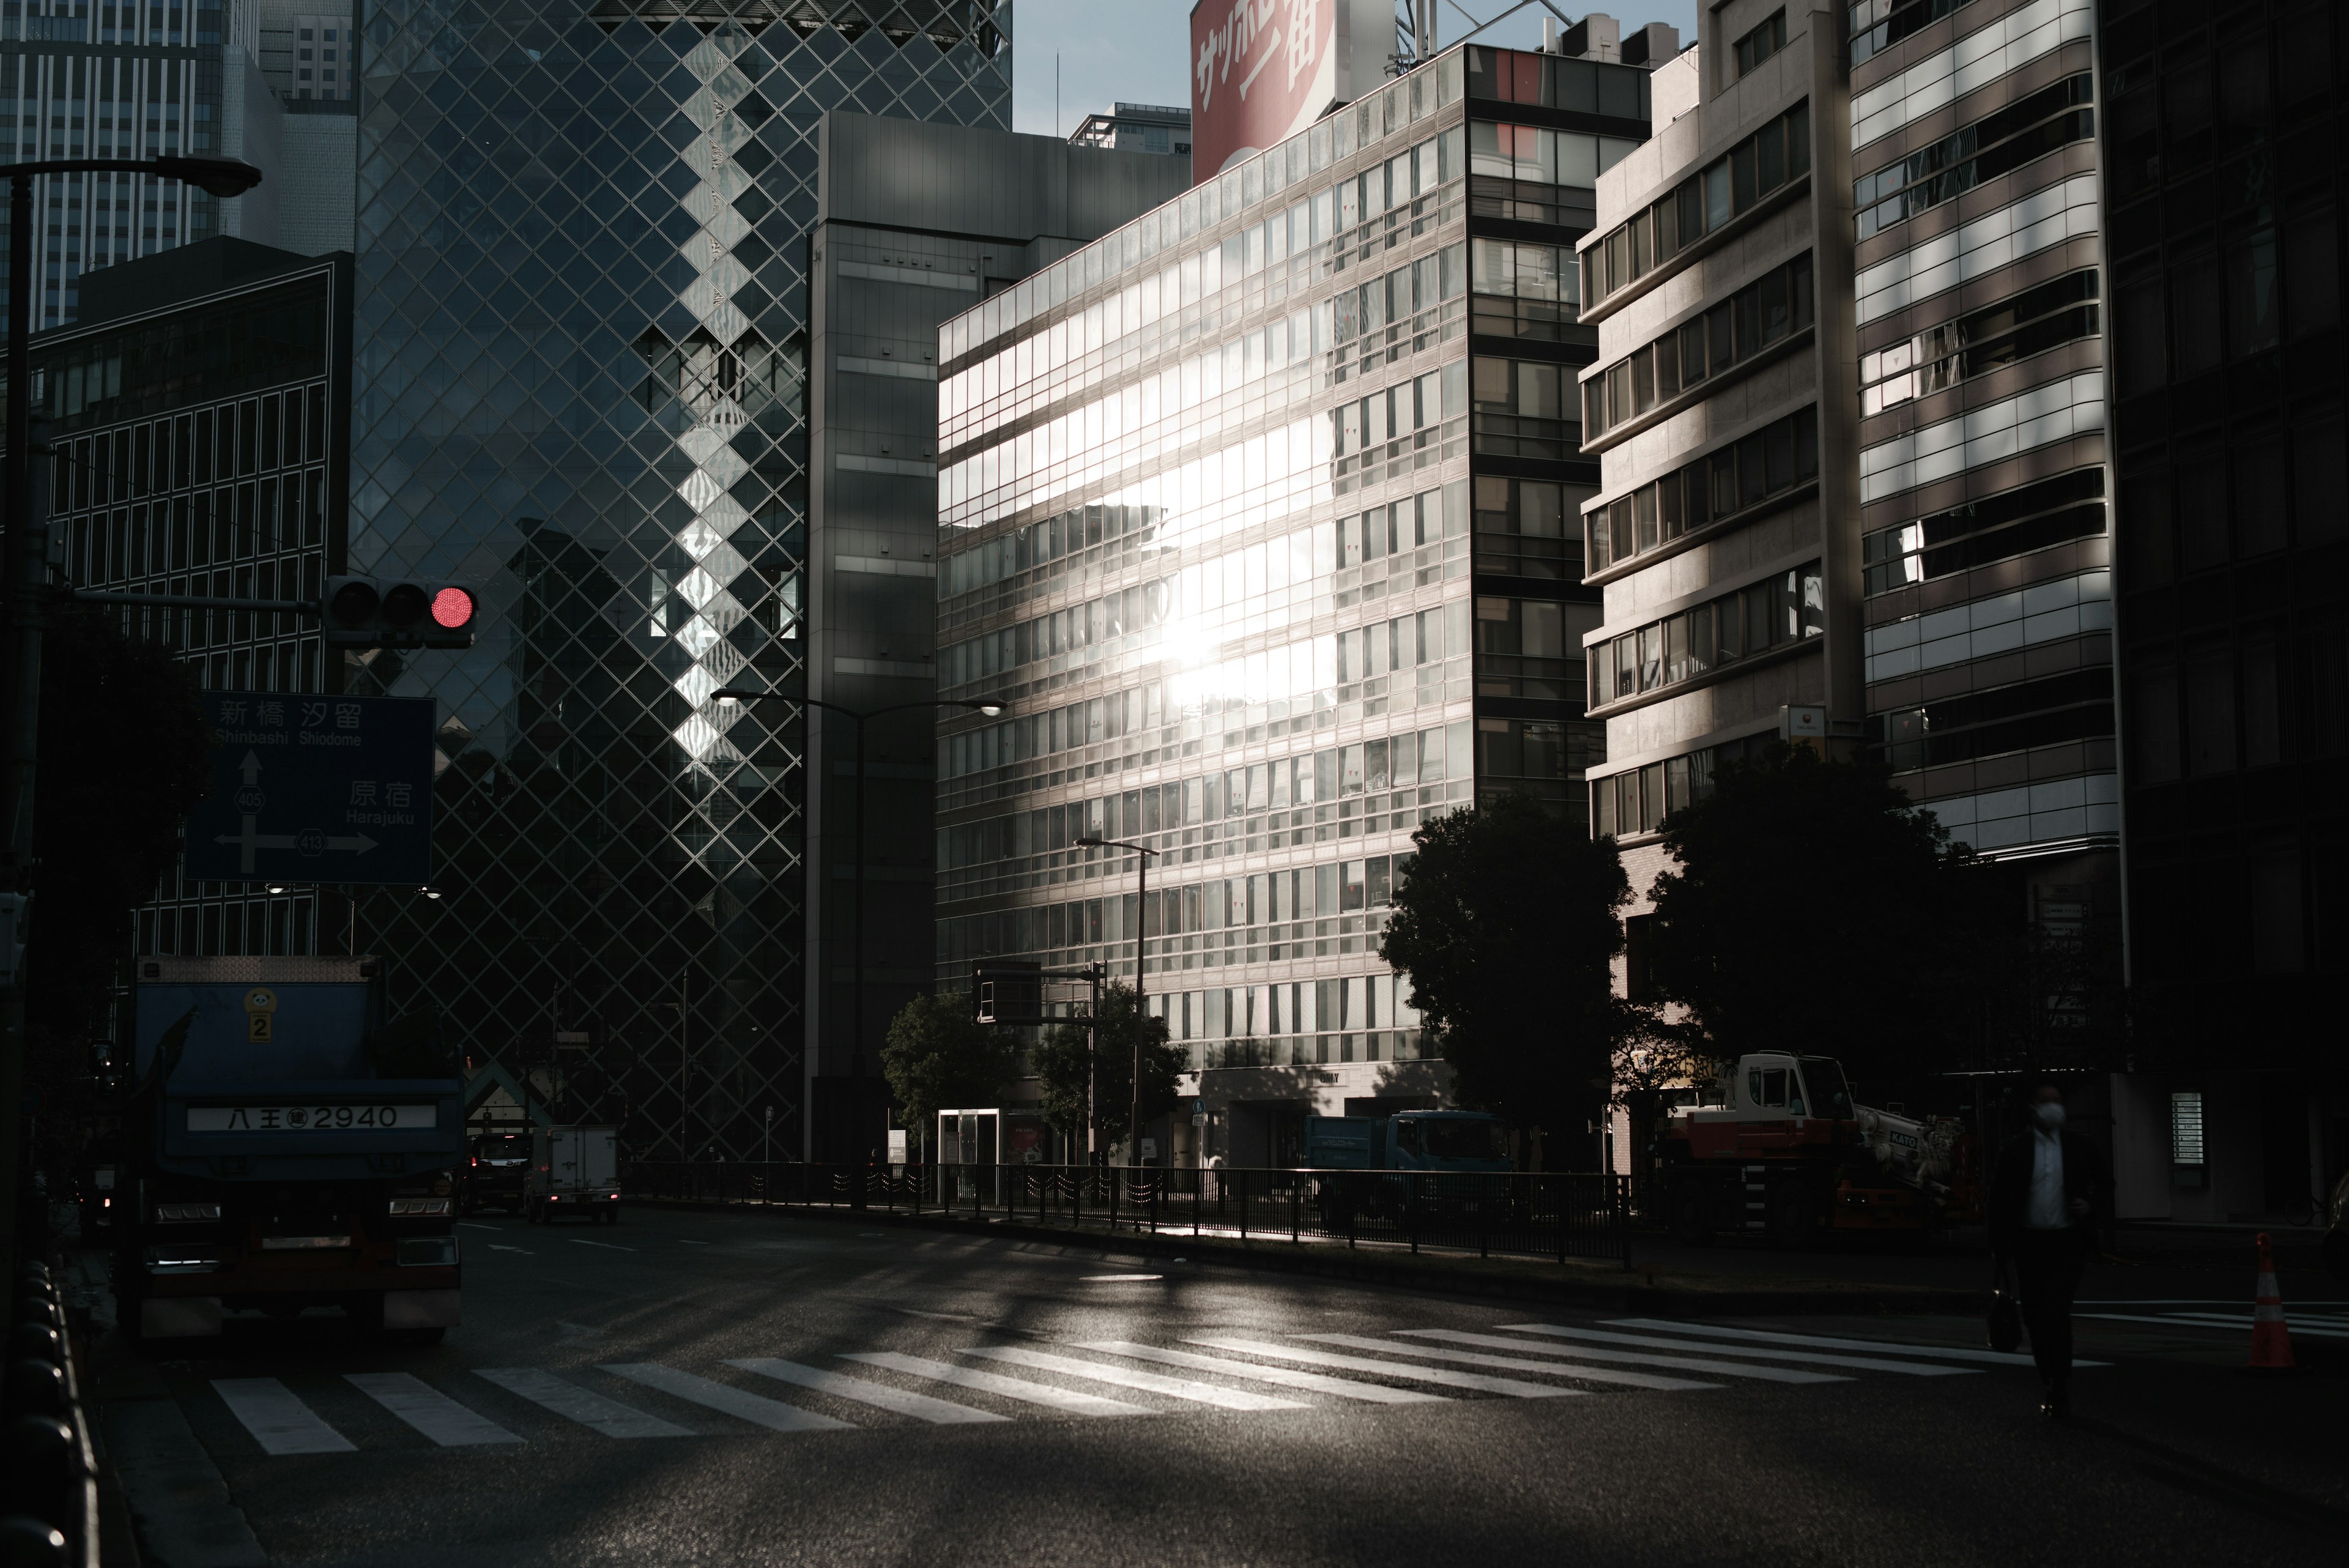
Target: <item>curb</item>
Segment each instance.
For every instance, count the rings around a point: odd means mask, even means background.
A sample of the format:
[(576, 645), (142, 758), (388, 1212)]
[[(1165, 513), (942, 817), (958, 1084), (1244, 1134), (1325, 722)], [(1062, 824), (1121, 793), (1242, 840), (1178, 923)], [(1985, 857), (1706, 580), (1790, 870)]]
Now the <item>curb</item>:
[(1694, 1287), (1642, 1282), (1637, 1272), (1606, 1265), (1585, 1265), (1609, 1277), (1575, 1277), (1576, 1263), (1542, 1265), (1561, 1272), (1546, 1277), (1508, 1260), (1494, 1269), (1484, 1261), (1255, 1241), (1163, 1233), (1083, 1231), (1020, 1222), (822, 1207), (738, 1205), (681, 1199), (623, 1199), (624, 1204), (641, 1208), (719, 1213), (763, 1212), (788, 1219), (826, 1219), (865, 1225), (1090, 1246), (1235, 1269), (1315, 1275), (1443, 1293), (1542, 1303), (1675, 1317), (1835, 1313), (1981, 1314), (1988, 1309), (1988, 1291), (1873, 1285), (1752, 1289)]

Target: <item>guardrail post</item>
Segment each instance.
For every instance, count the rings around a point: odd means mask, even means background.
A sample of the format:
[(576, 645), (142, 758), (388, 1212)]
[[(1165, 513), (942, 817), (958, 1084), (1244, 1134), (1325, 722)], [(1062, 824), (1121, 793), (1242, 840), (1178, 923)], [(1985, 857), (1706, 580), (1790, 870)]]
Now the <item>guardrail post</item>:
[(1419, 1252), (1419, 1205), (1417, 1199), (1418, 1173), (1406, 1171), (1402, 1177), (1403, 1220), (1410, 1241), (1411, 1251), (1414, 1256)]
[(1195, 1238), (1200, 1234), (1204, 1184), (1206, 1170), (1205, 1167), (1195, 1167), (1193, 1173), (1194, 1197), (1194, 1218), (1193, 1233)]
[(1296, 1178), (1296, 1173), (1291, 1172), (1292, 1243), (1301, 1243), (1301, 1195), (1302, 1184)]
[[(1241, 1184), (1238, 1197), (1239, 1231), (1244, 1242), (1247, 1238), (1247, 1207), (1246, 1172), (1226, 1172), (1226, 1176), (1238, 1175)], [(1219, 1186), (1219, 1202), (1223, 1189)]]
[(1629, 1272), (1633, 1268), (1630, 1229), (1629, 1223), (1629, 1177), (1617, 1179), (1616, 1220), (1623, 1270)]

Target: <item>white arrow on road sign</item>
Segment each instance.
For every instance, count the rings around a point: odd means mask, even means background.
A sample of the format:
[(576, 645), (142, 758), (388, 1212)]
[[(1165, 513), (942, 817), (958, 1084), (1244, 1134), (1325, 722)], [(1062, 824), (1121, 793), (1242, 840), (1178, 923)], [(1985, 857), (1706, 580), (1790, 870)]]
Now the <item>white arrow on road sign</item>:
[(215, 844), (240, 847), (240, 871), (250, 874), (255, 870), (255, 854), (262, 849), (294, 850), (312, 858), (329, 851), (363, 855), (379, 846), (367, 835), (327, 836), (316, 827), (307, 827), (295, 835), (259, 833), (257, 811), (264, 799), (257, 786), (262, 764), (256, 754), (249, 750), (240, 763), (243, 784), (238, 805), (250, 807), (242, 817), (241, 834), (214, 836)]

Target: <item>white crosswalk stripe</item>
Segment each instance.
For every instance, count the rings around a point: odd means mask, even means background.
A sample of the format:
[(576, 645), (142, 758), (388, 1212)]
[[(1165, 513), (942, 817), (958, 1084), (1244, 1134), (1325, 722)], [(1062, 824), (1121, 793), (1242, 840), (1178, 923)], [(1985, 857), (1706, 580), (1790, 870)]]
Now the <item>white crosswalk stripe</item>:
[[(2181, 1329), (2248, 1333), (2253, 1321), (2249, 1314), (2225, 1318), (2212, 1314), (2141, 1314), (2084, 1312), (2074, 1314), (2082, 1319), (2157, 1324)], [(2333, 1328), (2319, 1326), (2292, 1315), (2288, 1310), (2286, 1322), (2290, 1334), (2315, 1338), (2349, 1338), (2349, 1328)]]
[[(1664, 1334), (1833, 1350), (1847, 1350), (1881, 1355), (1913, 1355), (1989, 1365), (2031, 1366), (2035, 1365), (2029, 1354), (2013, 1354), (1954, 1346), (1816, 1335), (1644, 1318), (1608, 1320), (1605, 1326), (1651, 1331)], [(2102, 1366), (2105, 1363), (2075, 1359), (2074, 1367)], [(1513, 1331), (1539, 1325), (1506, 1324), (1502, 1328)], [(1726, 1347), (1719, 1347), (1723, 1354), (1732, 1354)]]
[(1415, 1390), (1399, 1389), (1288, 1367), (1266, 1366), (1123, 1341), (1081, 1342), (1081, 1348), (1338, 1396), (1374, 1404), (1450, 1403), (1446, 1397)]
[(691, 1429), (664, 1420), (564, 1380), (548, 1372), (533, 1368), (475, 1368), (476, 1375), (502, 1388), (568, 1419), (613, 1438), (692, 1436)]
[(728, 1359), (726, 1365), (775, 1379), (939, 1425), (995, 1423), (1010, 1420), (1009, 1417), (864, 1379), (771, 1358)]
[(1065, 1389), (896, 1352), (843, 1353), (843, 1358), (895, 1370), (910, 1376), (991, 1393), (999, 1397), (1076, 1415), (1100, 1417), (1155, 1414), (1150, 1407), (1082, 1392)]
[(1091, 1362), (1017, 1346), (966, 1347), (960, 1354), (976, 1355), (1237, 1410), (1252, 1411), (1310, 1407), (1299, 1402), (1133, 1369)]
[(1409, 1363), (1293, 1347), (1236, 1336), (1190, 1336), (1188, 1342), (1265, 1357), (1383, 1375), (1395, 1377), (1524, 1398), (1543, 1398), (1582, 1396), (1588, 1391)]
[(452, 1447), (521, 1443), (523, 1439), (408, 1374), (400, 1373), (346, 1374), (347, 1380), (395, 1416), (440, 1446)]
[[(1357, 1349), (1514, 1371), (1529, 1371), (1581, 1380), (1668, 1391), (1718, 1388), (1723, 1385), (1652, 1374), (1529, 1359), (1527, 1354), (1506, 1356), (1356, 1335), (1320, 1334), (1303, 1337)], [(1787, 1373), (1780, 1369), (1750, 1368), (1738, 1364), (1692, 1358), (1649, 1355), (1592, 1348), (1511, 1345), (1521, 1352), (1584, 1359), (1651, 1365), (1725, 1376), (1758, 1377), (1765, 1381), (1817, 1382), (1844, 1380), (1828, 1375)]]
[(639, 1384), (771, 1429), (782, 1432), (854, 1429), (850, 1424), (655, 1363), (605, 1364), (601, 1369)]
[(356, 1446), (313, 1412), (278, 1380), (272, 1378), (213, 1379), (212, 1386), (266, 1453), (273, 1455), (311, 1454), (357, 1451)]
[[(1573, 1341), (1737, 1355), (1751, 1360), (1795, 1362), (1916, 1376), (1969, 1376), (1975, 1368), (1946, 1366), (1926, 1362), (1903, 1362), (1822, 1352), (1788, 1350), (1750, 1346), (1728, 1347), (1695, 1345), (1685, 1339), (1606, 1332), (1552, 1324), (1511, 1324), (1515, 1332), (1537, 1334)], [(1420, 1330), (1404, 1332), (1410, 1335), (1457, 1339), (1494, 1345), (1526, 1346), (1501, 1337), (1455, 1335), (1449, 1331)]]

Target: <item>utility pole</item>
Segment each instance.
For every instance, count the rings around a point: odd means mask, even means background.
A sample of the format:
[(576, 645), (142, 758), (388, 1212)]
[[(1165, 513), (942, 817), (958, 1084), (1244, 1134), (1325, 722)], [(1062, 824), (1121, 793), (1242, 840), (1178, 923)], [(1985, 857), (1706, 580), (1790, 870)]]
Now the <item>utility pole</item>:
[(1144, 972), (1146, 966), (1146, 894), (1148, 864), (1158, 851), (1143, 845), (1125, 841), (1112, 841), (1098, 836), (1083, 836), (1076, 841), (1086, 847), (1116, 847), (1134, 852), (1139, 857), (1135, 933), (1136, 973), (1135, 981), (1131, 1115), (1129, 1128), (1129, 1166), (1138, 1169), (1141, 1164), (1142, 1064), (1146, 1017), (1144, 1003)]

